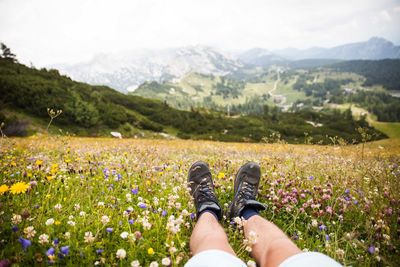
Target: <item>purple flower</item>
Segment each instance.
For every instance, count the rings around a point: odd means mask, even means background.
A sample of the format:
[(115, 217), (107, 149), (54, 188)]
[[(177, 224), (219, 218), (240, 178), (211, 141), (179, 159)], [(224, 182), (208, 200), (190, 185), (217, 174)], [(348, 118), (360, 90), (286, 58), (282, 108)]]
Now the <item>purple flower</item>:
[(139, 207), (143, 209), (145, 209), (147, 207), (146, 204), (141, 202), (141, 203), (138, 204)]
[(113, 232), (113, 228), (112, 228), (108, 227), (110, 228), (106, 228), (106, 230), (108, 233), (112, 233)]
[(117, 175), (117, 179), (118, 181), (122, 179), (122, 175), (118, 173)]
[(330, 240), (330, 238), (328, 234), (325, 235), (325, 240), (328, 241)]
[(194, 220), (195, 219), (195, 215), (196, 214), (192, 213), (190, 215), (191, 220)]
[(167, 215), (167, 211), (166, 210), (162, 210), (161, 216), (163, 216), (163, 217)]
[(69, 253), (69, 246), (64, 246), (60, 248), (61, 253), (64, 255), (68, 255)]
[(135, 220), (131, 219), (127, 221), (129, 222), (128, 223), (131, 225), (135, 222), (133, 221)]
[(292, 237), (293, 240), (298, 240), (299, 237), (297, 233), (295, 232)]
[(18, 226), (14, 225), (12, 228), (12, 230), (13, 232), (17, 232), (19, 230)]
[(352, 202), (356, 205), (359, 203), (357, 202), (359, 201), (355, 200)]
[(105, 250), (101, 249), (97, 249), (96, 252), (98, 254), (100, 254)]
[(312, 175), (310, 175), (309, 178), (309, 180), (314, 180), (314, 176)]
[(25, 239), (21, 237), (19, 237), (18, 241), (21, 245), (23, 250), (26, 251), (26, 250), (30, 245), (31, 247), (31, 241), (27, 239)]
[(375, 252), (375, 248), (372, 244), (368, 249), (368, 251), (370, 254), (374, 254)]
[(349, 194), (350, 193), (350, 189), (346, 189), (345, 192), (345, 194)]
[(55, 252), (55, 250), (52, 246), (51, 248), (47, 250), (46, 255), (49, 256), (54, 256)]
[(323, 224), (322, 223), (319, 227), (320, 232), (321, 231), (324, 231), (328, 228)]
[(58, 245), (59, 243), (59, 239), (57, 238), (55, 238), (53, 242), (53, 245)]
[(135, 189), (131, 189), (132, 194), (136, 195), (137, 194), (138, 194), (139, 189), (137, 188), (133, 188)]

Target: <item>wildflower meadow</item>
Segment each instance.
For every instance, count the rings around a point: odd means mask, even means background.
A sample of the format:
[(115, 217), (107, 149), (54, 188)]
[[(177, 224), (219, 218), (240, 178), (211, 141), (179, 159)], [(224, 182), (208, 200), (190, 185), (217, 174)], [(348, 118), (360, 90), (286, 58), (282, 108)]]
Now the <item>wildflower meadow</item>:
[[(0, 143), (0, 265), (31, 266), (37, 265), (102, 266), (182, 266), (190, 258), (189, 239), (196, 220), (194, 206), (187, 188), (187, 172), (191, 164), (197, 160), (205, 160), (210, 166), (219, 200), (226, 209), (233, 196), (233, 179), (238, 168), (247, 161), (252, 160), (260, 163), (262, 175), (258, 199), (268, 206), (261, 215), (279, 226), (303, 251), (317, 251), (327, 254), (345, 266), (398, 266), (400, 262), (400, 141), (391, 139), (361, 145), (341, 146), (229, 143), (199, 141), (86, 138), (41, 136), (26, 138), (3, 138)], [(246, 223), (238, 218), (239, 226), (235, 227), (225, 217), (223, 224), (235, 252), (250, 266), (256, 266), (250, 257), (251, 247), (257, 240), (257, 236), (245, 241), (240, 225)]]

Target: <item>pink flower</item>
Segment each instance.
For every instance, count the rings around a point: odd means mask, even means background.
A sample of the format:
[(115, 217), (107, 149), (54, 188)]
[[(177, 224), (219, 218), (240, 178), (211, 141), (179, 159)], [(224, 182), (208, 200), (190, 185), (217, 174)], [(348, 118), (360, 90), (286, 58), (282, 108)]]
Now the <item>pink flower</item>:
[(331, 206), (327, 206), (326, 208), (326, 212), (330, 214), (332, 214), (333, 210)]

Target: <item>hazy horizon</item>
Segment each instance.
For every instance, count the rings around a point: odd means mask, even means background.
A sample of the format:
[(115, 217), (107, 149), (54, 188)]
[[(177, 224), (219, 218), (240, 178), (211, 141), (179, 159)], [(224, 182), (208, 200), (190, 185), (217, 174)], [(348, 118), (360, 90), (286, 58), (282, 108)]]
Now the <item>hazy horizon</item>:
[(384, 38), (396, 44), (400, 44), (400, 34), (398, 28), (400, 24), (400, 2), (395, 0), (369, 1), (354, 0), (348, 1), (342, 0), (333, 2), (309, 0), (301, 1), (288, 0), (272, 3), (259, 0), (248, 2), (242, 0), (234, 1), (195, 1), (181, 0), (161, 1), (157, 0), (145, 1), (96, 1), (92, 0), (82, 1), (53, 1), (49, 0), (27, 1), (0, 0), (0, 40), (11, 48), (21, 62), (34, 64), (39, 67), (59, 63), (74, 63), (88, 60), (98, 53), (116, 53), (141, 49), (161, 49), (194, 45), (209, 46), (224, 51), (241, 51), (257, 47), (273, 50), (292, 47), (302, 49), (313, 47), (331, 47), (348, 43), (365, 41), (375, 36)]

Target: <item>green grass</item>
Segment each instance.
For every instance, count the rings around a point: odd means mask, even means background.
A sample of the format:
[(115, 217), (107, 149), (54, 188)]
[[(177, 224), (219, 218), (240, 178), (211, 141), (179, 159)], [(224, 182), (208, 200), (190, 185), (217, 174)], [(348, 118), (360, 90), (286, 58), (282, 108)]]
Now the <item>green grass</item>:
[[(366, 110), (353, 104), (351, 107), (352, 113), (354, 117), (358, 119), (362, 114), (366, 114), (367, 116), (367, 120), (370, 124), (372, 126), (378, 130), (382, 132), (391, 138), (398, 139), (400, 138), (400, 123), (396, 122), (380, 122), (376, 120), (376, 116), (370, 113)], [(341, 110), (342, 112), (350, 107), (349, 103), (345, 104), (340, 104), (342, 105), (335, 104), (331, 104), (330, 107), (336, 108)]]
[[(154, 261), (161, 265), (162, 259), (169, 258), (174, 266), (182, 266), (190, 258), (189, 241), (195, 222), (191, 217), (195, 210), (187, 188), (186, 180), (188, 167), (196, 160), (203, 160), (209, 163), (216, 187), (216, 193), (222, 206), (226, 208), (233, 196), (233, 177), (240, 166), (248, 160), (259, 161), (262, 173), (258, 200), (266, 204), (269, 208), (260, 215), (279, 226), (302, 250), (317, 251), (327, 254), (345, 266), (394, 266), (400, 261), (397, 217), (400, 211), (396, 201), (400, 196), (398, 178), (400, 158), (400, 141), (391, 139), (355, 146), (333, 146), (270, 144), (245, 144), (179, 140), (173, 141), (94, 138), (73, 138), (66, 136), (45, 136), (29, 138), (0, 139), (0, 185), (11, 186), (18, 182), (30, 183), (30, 189), (26, 193), (14, 194), (8, 191), (0, 193), (0, 209), (2, 226), (0, 230), (0, 259), (9, 261), (16, 266), (43, 265), (50, 261), (55, 265), (88, 266), (99, 262), (107, 266), (129, 266), (132, 261), (138, 260), (143, 267)], [(236, 253), (246, 262), (250, 259), (240, 228), (234, 229), (225, 217), (222, 224)], [(24, 251), (18, 241), (20, 237), (31, 240), (31, 245)], [(116, 252), (123, 248), (127, 254), (126, 259), (117, 259)], [(85, 242), (85, 233), (93, 233), (94, 242)], [(39, 242), (39, 235), (49, 235), (49, 242)], [(60, 257), (61, 247), (68, 247), (69, 253)], [(367, 252), (370, 245), (380, 249), (373, 254)], [(47, 257), (46, 252), (51, 248), (55, 249), (54, 257)], [(178, 227), (175, 232), (167, 226), (168, 221)], [(36, 232), (33, 236), (26, 233), (31, 226)], [(56, 223), (46, 226), (48, 219), (53, 219)], [(127, 232), (128, 238), (121, 238), (122, 232)], [(327, 230), (319, 230), (320, 225), (325, 225)], [(148, 254), (149, 249), (154, 250), (154, 254)], [(52, 244), (57, 237), (58, 245)], [(112, 233), (107, 232), (107, 228), (112, 228)], [(139, 207), (142, 202), (147, 207)]]

